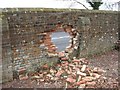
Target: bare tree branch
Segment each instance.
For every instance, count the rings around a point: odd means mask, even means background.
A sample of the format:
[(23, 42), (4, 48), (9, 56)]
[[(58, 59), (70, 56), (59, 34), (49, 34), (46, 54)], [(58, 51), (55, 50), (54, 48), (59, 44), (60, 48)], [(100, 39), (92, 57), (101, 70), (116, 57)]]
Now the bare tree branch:
[(69, 8), (73, 6), (74, 5), (72, 4), (77, 3), (81, 5), (88, 10), (89, 10), (86, 6), (79, 1), (77, 0), (61, 0), (64, 1), (74, 1), (74, 3), (73, 3), (70, 4)]
[(88, 10), (88, 9), (85, 5), (80, 2), (76, 0), (72, 0), (80, 4)]

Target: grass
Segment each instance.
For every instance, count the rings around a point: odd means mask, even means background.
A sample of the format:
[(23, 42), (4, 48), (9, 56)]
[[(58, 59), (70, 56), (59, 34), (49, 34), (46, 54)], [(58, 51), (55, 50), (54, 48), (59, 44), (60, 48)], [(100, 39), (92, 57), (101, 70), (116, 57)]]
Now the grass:
[(100, 51), (90, 52), (87, 54), (83, 54), (80, 56), (78, 57), (81, 58), (82, 57), (91, 58), (95, 56), (99, 56), (105, 54), (107, 52), (114, 50), (114, 46), (110, 46), (112, 47), (107, 48), (103, 51), (99, 50)]

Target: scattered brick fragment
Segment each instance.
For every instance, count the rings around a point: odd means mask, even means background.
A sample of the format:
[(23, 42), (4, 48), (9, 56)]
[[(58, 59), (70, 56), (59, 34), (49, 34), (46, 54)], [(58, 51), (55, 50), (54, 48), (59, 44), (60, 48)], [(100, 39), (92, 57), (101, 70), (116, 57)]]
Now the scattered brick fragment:
[(76, 80), (72, 78), (67, 78), (66, 81), (70, 83), (74, 83)]
[(58, 56), (62, 58), (63, 57), (65, 57), (65, 53), (63, 52), (59, 52)]
[(82, 73), (83, 72), (85, 71), (87, 66), (85, 65), (83, 65), (81, 69)]
[(20, 68), (18, 71), (19, 74), (21, 74), (25, 73), (26, 69), (24, 68)]
[(27, 80), (28, 78), (28, 76), (19, 76), (19, 79), (22, 80)]
[(87, 82), (85, 80), (81, 80), (81, 81), (75, 83), (76, 86), (78, 86), (82, 84), (85, 84)]
[(89, 82), (95, 80), (95, 78), (90, 76), (85, 76), (87, 77), (83, 77), (82, 80), (86, 80), (84, 81)]
[(67, 57), (63, 57), (62, 59), (61, 57), (61, 60), (66, 61), (69, 59)]
[(77, 70), (77, 74), (82, 76), (86, 76), (86, 73), (85, 73), (78, 71)]
[(55, 76), (57, 77), (61, 77), (59, 76), (65, 71), (61, 70), (57, 72)]
[(96, 84), (96, 82), (94, 81), (90, 82), (86, 82), (86, 85), (89, 86), (95, 86)]

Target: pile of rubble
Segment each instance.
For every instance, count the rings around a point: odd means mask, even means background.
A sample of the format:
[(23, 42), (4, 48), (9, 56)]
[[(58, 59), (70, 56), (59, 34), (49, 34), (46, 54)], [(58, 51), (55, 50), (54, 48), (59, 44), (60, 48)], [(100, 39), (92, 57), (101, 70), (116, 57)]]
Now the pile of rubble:
[(19, 78), (22, 80), (25, 79), (31, 78), (31, 80), (36, 81), (38, 85), (42, 82), (49, 83), (57, 82), (61, 81), (66, 83), (64, 87), (67, 88), (86, 88), (86, 87), (90, 88), (94, 88), (95, 85), (97, 80), (102, 76), (103, 72), (105, 72), (105, 71), (95, 67), (96, 68), (91, 68), (88, 66), (88, 62), (89, 63), (87, 59), (83, 58), (79, 59), (76, 59), (74, 56), (73, 60), (71, 60), (65, 56), (63, 52), (61, 52), (59, 53), (60, 63), (59, 63), (54, 66), (50, 67), (49, 68), (47, 64), (43, 65), (41, 71), (40, 69), (38, 73), (34, 73), (34, 74), (28, 77), (29, 76)]
[[(45, 44), (43, 45), (42, 43), (40, 46), (41, 51), (43, 47), (44, 50), (45, 48), (49, 57), (57, 56), (59, 59), (58, 63), (54, 66), (49, 67), (47, 64), (45, 64), (41, 67), (39, 69), (37, 72), (33, 73), (32, 74), (28, 73), (24, 75), (19, 75), (19, 79), (21, 80), (25, 80), (29, 78), (33, 81), (36, 81), (38, 85), (42, 82), (47, 83), (51, 83), (59, 81), (65, 82), (65, 88), (84, 88), (89, 87), (87, 88), (92, 88), (96, 85), (96, 81), (101, 77), (103, 72), (105, 72), (105, 71), (95, 67), (96, 68), (90, 68), (88, 65), (88, 60), (84, 58), (77, 59), (76, 57), (70, 58), (70, 53), (74, 52), (73, 51), (78, 49), (79, 44), (78, 40), (79, 36), (78, 32), (75, 31), (77, 30), (72, 29), (72, 33), (70, 42), (72, 43), (67, 47), (66, 47), (65, 51), (61, 52), (56, 52), (57, 48), (52, 42), (51, 40), (50, 33), (44, 33), (44, 39), (40, 42)], [(26, 70), (22, 70), (20, 72), (24, 71)]]

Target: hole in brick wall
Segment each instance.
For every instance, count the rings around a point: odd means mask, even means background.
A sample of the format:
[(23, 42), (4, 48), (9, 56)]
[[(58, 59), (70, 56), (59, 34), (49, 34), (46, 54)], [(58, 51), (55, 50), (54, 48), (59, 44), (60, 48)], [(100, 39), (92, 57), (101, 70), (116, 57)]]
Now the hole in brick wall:
[(45, 44), (48, 48), (48, 52), (53, 53), (55, 53), (60, 52), (65, 50), (67, 46), (68, 47), (71, 43), (70, 42), (71, 38), (70, 34), (67, 32), (63, 30), (65, 29), (60, 28), (62, 29), (58, 29), (52, 32), (47, 33), (44, 39), (44, 42)]
[(44, 37), (44, 41), (43, 41), (46, 47), (47, 47), (47, 51), (50, 53), (52, 53), (56, 54), (63, 51), (67, 51), (71, 50), (76, 47), (77, 47), (76, 40), (77, 42), (77, 36), (78, 38), (77, 32), (73, 27), (72, 25), (63, 25), (57, 24), (55, 30), (51, 30), (51, 32), (44, 33), (46, 34)]
[(69, 33), (64, 31), (55, 31), (57, 32), (53, 32), (51, 35), (51, 40), (57, 48), (57, 51), (60, 52), (65, 50), (67, 46), (68, 47), (70, 45), (70, 41), (71, 37)]

